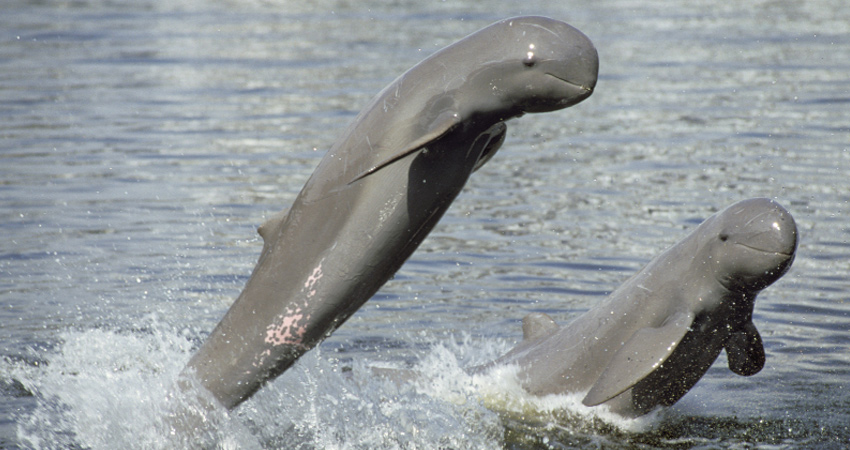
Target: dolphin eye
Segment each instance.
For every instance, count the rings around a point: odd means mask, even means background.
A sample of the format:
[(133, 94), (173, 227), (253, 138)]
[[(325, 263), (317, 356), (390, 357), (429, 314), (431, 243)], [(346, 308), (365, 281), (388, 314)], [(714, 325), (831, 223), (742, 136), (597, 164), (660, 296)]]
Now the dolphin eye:
[(727, 241), (729, 236), (728, 235), (724, 233), (725, 234), (720, 234), (719, 237), (720, 241), (724, 242)]
[(523, 60), (523, 64), (527, 67), (532, 67), (536, 64), (537, 60), (535, 53), (536, 47), (534, 43), (529, 44), (525, 58)]

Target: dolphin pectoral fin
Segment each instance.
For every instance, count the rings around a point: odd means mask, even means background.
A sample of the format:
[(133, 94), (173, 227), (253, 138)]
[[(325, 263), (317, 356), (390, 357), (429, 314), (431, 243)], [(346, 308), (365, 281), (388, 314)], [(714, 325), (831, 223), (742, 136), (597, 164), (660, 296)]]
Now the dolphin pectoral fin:
[(725, 346), (729, 368), (735, 373), (744, 376), (756, 375), (764, 366), (766, 358), (762, 340), (756, 328), (752, 322), (745, 325), (741, 331), (732, 332)]
[(488, 140), (480, 156), (473, 169), (473, 173), (479, 169), (494, 156), (498, 149), (500, 149), (506, 137), (507, 128), (504, 122), (499, 122), (480, 136), (479, 139), (484, 138)]
[(445, 111), (438, 116), (430, 125), (425, 133), (416, 139), (391, 152), (391, 156), (378, 163), (372, 167), (360, 173), (347, 183), (349, 185), (376, 172), (385, 167), (427, 146), (427, 144), (440, 138), (462, 122), (459, 114), (451, 111)]
[(689, 313), (679, 313), (668, 318), (660, 328), (643, 328), (634, 333), (613, 357), (583, 400), (583, 404), (587, 406), (596, 406), (613, 398), (629, 389), (662, 365), (690, 329), (694, 316)]
[(559, 327), (551, 317), (543, 313), (531, 313), (524, 317), (522, 322), (523, 336), (523, 340), (531, 340), (539, 338), (552, 332), (558, 329)]

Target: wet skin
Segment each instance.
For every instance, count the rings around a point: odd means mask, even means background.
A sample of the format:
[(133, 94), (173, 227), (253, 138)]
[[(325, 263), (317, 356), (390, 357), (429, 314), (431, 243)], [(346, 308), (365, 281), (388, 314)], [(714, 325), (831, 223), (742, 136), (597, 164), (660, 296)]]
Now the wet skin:
[(581, 32), (562, 22), (542, 17), (521, 17), (499, 21), (439, 51), (404, 73), (370, 101), (327, 153), (288, 211), (277, 215), (259, 227), (265, 245), (245, 289), (185, 368), (183, 376), (193, 376), (227, 409), (237, 406), (341, 325), (393, 275), (429, 233), (464, 186), (471, 173), (492, 157), (504, 140), (506, 129), (504, 122), (524, 114), (553, 111), (572, 106), (590, 96), (597, 80), (598, 58), (594, 46)]
[(722, 351), (726, 350), (729, 368), (736, 374), (748, 376), (758, 373), (766, 361), (761, 338), (751, 319), (757, 294), (785, 274), (793, 262), (797, 244), (797, 230), (793, 217), (772, 200), (758, 198), (741, 201), (712, 216), (681, 241), (654, 259), (598, 305), (561, 328), (545, 314), (531, 314), (523, 320), (524, 340), (508, 353), (491, 364), (473, 369), (478, 372), (505, 365), (518, 365), (520, 382), (528, 392), (539, 395), (587, 391), (583, 401), (586, 406), (608, 405), (611, 410), (625, 416), (636, 416), (648, 413), (659, 406), (670, 406), (686, 394), (705, 373)]

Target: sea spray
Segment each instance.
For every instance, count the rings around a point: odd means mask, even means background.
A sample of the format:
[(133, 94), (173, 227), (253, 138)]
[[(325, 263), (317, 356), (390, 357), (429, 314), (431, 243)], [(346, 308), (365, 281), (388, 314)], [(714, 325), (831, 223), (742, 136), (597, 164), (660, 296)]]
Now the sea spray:
[[(46, 362), (38, 365), (6, 361), (5, 371), (35, 397), (35, 408), (18, 416), (18, 439), (32, 449), (90, 448), (95, 449), (130, 448), (164, 449), (187, 444), (187, 437), (165, 433), (164, 421), (175, 402), (172, 387), (180, 370), (190, 354), (193, 342), (185, 333), (154, 323), (148, 317), (146, 326), (129, 331), (117, 331), (105, 329), (70, 330), (60, 333), (60, 343), (53, 352), (37, 355)], [(215, 442), (216, 448), (252, 448), (251, 438), (238, 421), (229, 420), (224, 411), (211, 411), (205, 419), (221, 424), (218, 428), (205, 430), (206, 436), (189, 436), (193, 444), (202, 441)]]
[(588, 407), (582, 404), (583, 392), (576, 393), (554, 394), (543, 396), (532, 395), (522, 388), (518, 378), (518, 368), (514, 366), (500, 366), (481, 373), (470, 374), (463, 368), (481, 364), (480, 356), (498, 354), (504, 351), (491, 344), (466, 340), (463, 344), (435, 345), (430, 352), (416, 367), (421, 376), (416, 380), (419, 391), (453, 404), (460, 408), (468, 408), (472, 405), (481, 405), (489, 411), (496, 412), (504, 424), (522, 422), (543, 431), (552, 427), (564, 428), (583, 433), (640, 433), (651, 429), (659, 422), (660, 410), (635, 419), (624, 418), (609, 411), (606, 406)]
[[(380, 449), (499, 448), (503, 432), (498, 416), (473, 399), (465, 405), (447, 401), (409, 384), (400, 384), (372, 375), (367, 357), (342, 364), (332, 351), (317, 349), (235, 411), (201, 407), (193, 403), (193, 396), (176, 396), (173, 386), (198, 337), (183, 329), (175, 329), (149, 318), (131, 329), (112, 330), (107, 328), (62, 331), (54, 350), (33, 352), (32, 363), (21, 360), (0, 362), (0, 374), (6, 381), (18, 383), (34, 397), (34, 407), (16, 417), (19, 441), (31, 449), (89, 448), (94, 449), (131, 448), (161, 449), (194, 446), (226, 449), (280, 448), (301, 449)], [(206, 427), (168, 427), (174, 423), (170, 415), (180, 410), (198, 411)], [(450, 364), (458, 365), (457, 358), (435, 351)]]
[[(35, 398), (35, 407), (16, 416), (19, 441), (34, 449), (85, 448), (97, 449), (126, 448), (164, 449), (203, 441), (218, 449), (286, 448), (291, 449), (378, 449), (501, 448), (521, 429), (523, 437), (544, 440), (553, 433), (569, 432), (587, 435), (639, 431), (652, 426), (655, 419), (624, 420), (599, 408), (583, 407), (580, 394), (534, 397), (522, 390), (511, 367), (472, 376), (464, 368), (481, 364), (500, 355), (510, 344), (498, 339), (476, 339), (464, 334), (459, 337), (406, 336), (428, 350), (413, 366), (394, 359), (390, 349), (356, 355), (348, 352), (342, 362), (335, 351), (321, 347), (305, 355), (295, 366), (234, 411), (199, 409), (208, 426), (198, 434), (168, 434), (168, 415), (177, 408), (192, 408), (192, 397), (174, 397), (173, 385), (199, 337), (191, 332), (166, 325), (147, 317), (140, 326), (127, 330), (93, 329), (63, 331), (54, 350), (34, 352), (30, 360), (0, 361), (0, 375), (7, 381), (18, 383)], [(373, 365), (400, 372), (404, 378), (376, 376)]]

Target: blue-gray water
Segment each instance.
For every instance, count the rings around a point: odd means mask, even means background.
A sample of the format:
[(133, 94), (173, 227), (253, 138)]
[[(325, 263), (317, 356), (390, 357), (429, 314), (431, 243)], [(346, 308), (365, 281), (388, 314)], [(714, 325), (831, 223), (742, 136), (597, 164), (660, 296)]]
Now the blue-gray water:
[[(291, 202), (327, 148), (368, 99), (399, 74), (435, 50), (500, 18), (537, 13), (564, 20), (584, 31), (600, 50), (600, 79), (593, 97), (571, 109), (512, 120), (506, 145), (471, 181), (441, 222), (393, 280), (318, 349), (226, 419), (220, 436), (223, 448), (736, 448), (843, 448), (850, 445), (850, 12), (841, 0), (731, 2), (593, 1), (227, 1), (11, 1), (0, 4), (0, 448), (155, 448), (164, 444), (153, 428), (172, 378), (238, 295), (260, 251), (256, 225)], [(733, 375), (721, 359), (676, 407), (642, 422), (610, 423), (570, 410), (570, 400), (529, 411), (497, 393), (510, 387), (469, 388), (458, 368), (492, 358), (520, 337), (519, 320), (530, 311), (545, 311), (562, 323), (586, 309), (707, 216), (737, 200), (759, 196), (775, 198), (795, 216), (802, 238), (791, 272), (760, 295), (754, 316), (768, 352), (765, 370), (750, 379)], [(413, 366), (432, 374), (432, 387), (398, 386), (370, 379), (362, 364)]]

